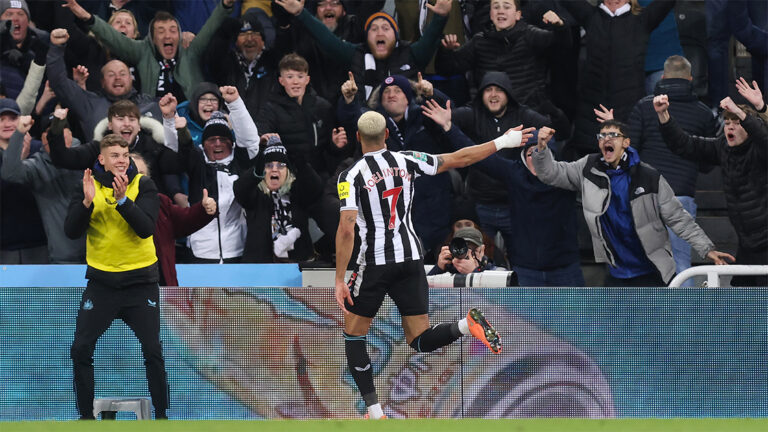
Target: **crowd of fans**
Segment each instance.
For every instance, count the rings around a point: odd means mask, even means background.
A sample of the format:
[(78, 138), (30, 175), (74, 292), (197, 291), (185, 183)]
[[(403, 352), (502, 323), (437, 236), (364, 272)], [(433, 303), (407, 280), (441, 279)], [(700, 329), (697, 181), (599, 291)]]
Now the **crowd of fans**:
[[(388, 121), (387, 148), (439, 154), (493, 139), (511, 128), (535, 128), (539, 135), (524, 147), (510, 149), (466, 169), (418, 179), (411, 218), (434, 273), (513, 268), (521, 285), (584, 285), (576, 233), (581, 203), (597, 261), (609, 263), (609, 284), (661, 284), (691, 265), (691, 247), (718, 263), (730, 262), (694, 223), (697, 173), (720, 165), (729, 218), (739, 238), (735, 263), (768, 264), (768, 131), (764, 93), (768, 85), (768, 13), (765, 2), (673, 0), (110, 0), (0, 1), (0, 264), (86, 263), (86, 235), (66, 236), (64, 220), (71, 200), (82, 199), (83, 170), (99, 168), (100, 139), (114, 133), (127, 141), (138, 172), (152, 178), (162, 199), (154, 235), (162, 286), (176, 283), (174, 263), (334, 262), (334, 238), (339, 218), (338, 175), (362, 155), (355, 137), (357, 119), (368, 110), (380, 111)], [(729, 80), (727, 44), (732, 35), (748, 49), (752, 60), (752, 80)], [(700, 4), (700, 30), (674, 12)], [(469, 245), (464, 257), (454, 255), (448, 245), (454, 236)], [(710, 39), (697, 51), (689, 40), (704, 32)], [(768, 284), (764, 278), (745, 278), (740, 285)]]

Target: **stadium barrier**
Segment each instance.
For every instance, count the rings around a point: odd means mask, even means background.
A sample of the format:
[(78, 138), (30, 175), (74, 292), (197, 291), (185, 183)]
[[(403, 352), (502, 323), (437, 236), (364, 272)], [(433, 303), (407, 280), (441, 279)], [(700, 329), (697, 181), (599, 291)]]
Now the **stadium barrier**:
[[(390, 418), (413, 417), (457, 418), (462, 417), (768, 417), (768, 312), (768, 288), (675, 289), (661, 288), (430, 288), (430, 316), (433, 323), (452, 321), (463, 316), (471, 306), (480, 306), (499, 331), (505, 348), (501, 355), (493, 355), (480, 343), (469, 337), (431, 354), (416, 353), (405, 343), (396, 307), (387, 299), (373, 323), (368, 340), (375, 380), (384, 409)], [(181, 288), (161, 289), (162, 336), (171, 394), (171, 419), (359, 418), (364, 406), (346, 369), (340, 314), (331, 288)], [(0, 288), (0, 420), (76, 419), (69, 350), (82, 289), (57, 287)], [(95, 358), (96, 396), (148, 396), (140, 346), (128, 327), (117, 321), (98, 342)]]
[[(176, 264), (177, 276), (180, 286), (193, 287), (197, 286), (216, 287), (302, 286), (302, 274), (297, 264)], [(85, 278), (86, 265), (0, 265), (0, 287), (85, 287), (87, 282)]]
[(720, 276), (748, 275), (768, 275), (768, 265), (729, 265), (725, 266), (711, 265), (701, 265), (689, 268), (674, 277), (669, 283), (669, 287), (674, 288), (680, 287), (684, 282), (693, 277), (707, 275), (706, 286), (710, 288), (720, 287)]

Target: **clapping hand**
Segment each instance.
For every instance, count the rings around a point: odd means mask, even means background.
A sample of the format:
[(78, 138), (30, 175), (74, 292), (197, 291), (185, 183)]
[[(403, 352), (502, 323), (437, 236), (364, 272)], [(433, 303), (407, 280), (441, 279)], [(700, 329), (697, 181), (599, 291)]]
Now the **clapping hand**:
[(83, 188), (84, 196), (83, 203), (86, 208), (90, 208), (91, 205), (95, 196), (95, 186), (93, 178), (91, 169), (85, 169), (83, 177)]
[(127, 188), (129, 182), (127, 176), (124, 174), (117, 174), (119, 175), (114, 175), (114, 179), (112, 184), (113, 192), (113, 196), (116, 202), (124, 199)]

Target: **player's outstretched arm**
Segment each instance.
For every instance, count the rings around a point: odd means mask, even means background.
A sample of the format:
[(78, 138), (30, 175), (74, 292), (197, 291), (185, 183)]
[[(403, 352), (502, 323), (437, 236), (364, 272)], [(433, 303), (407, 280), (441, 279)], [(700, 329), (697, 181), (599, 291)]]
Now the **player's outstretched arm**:
[(523, 146), (533, 135), (534, 128), (532, 127), (523, 129), (522, 125), (509, 130), (503, 135), (491, 141), (485, 143), (463, 148), (454, 152), (438, 155), (439, 166), (437, 172), (439, 173), (456, 168), (462, 168), (471, 165), (484, 159), (504, 148), (513, 148)]

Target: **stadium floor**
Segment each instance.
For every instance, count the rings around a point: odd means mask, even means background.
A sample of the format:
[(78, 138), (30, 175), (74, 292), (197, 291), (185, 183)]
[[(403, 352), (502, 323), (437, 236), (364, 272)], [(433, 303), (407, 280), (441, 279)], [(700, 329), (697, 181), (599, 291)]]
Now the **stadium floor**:
[(361, 420), (279, 420), (247, 421), (171, 421), (138, 423), (131, 421), (95, 422), (0, 422), (0, 428), (3, 432), (30, 431), (135, 431), (150, 432), (154, 431), (175, 432), (232, 432), (257, 430), (261, 432), (292, 432), (359, 431), (364, 421), (366, 431), (399, 431), (411, 428), (420, 432), (481, 432), (490, 431), (541, 432), (566, 431), (571, 432), (614, 432), (663, 431), (686, 432), (731, 431), (747, 432), (768, 430), (768, 419), (733, 418), (729, 419), (622, 419), (600, 420), (570, 419), (485, 420), (479, 419), (439, 419), (393, 420), (376, 422)]

